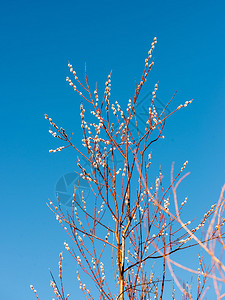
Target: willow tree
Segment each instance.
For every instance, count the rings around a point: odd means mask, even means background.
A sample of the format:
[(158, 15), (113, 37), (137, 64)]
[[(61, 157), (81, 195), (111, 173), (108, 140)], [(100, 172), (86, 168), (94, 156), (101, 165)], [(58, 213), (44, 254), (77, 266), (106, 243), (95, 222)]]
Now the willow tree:
[[(212, 206), (202, 219), (197, 226), (191, 226), (189, 221), (183, 221), (179, 215), (187, 201), (187, 197), (178, 205), (176, 189), (187, 173), (183, 175), (184, 170), (188, 162), (186, 161), (175, 176), (172, 167), (170, 184), (165, 187), (162, 181), (163, 176), (161, 172), (153, 179), (150, 172), (152, 159), (152, 145), (164, 138), (163, 133), (166, 119), (170, 117), (177, 111), (189, 105), (193, 100), (187, 101), (172, 111), (167, 110), (172, 98), (159, 114), (156, 108), (156, 95), (158, 88), (158, 82), (154, 87), (148, 108), (148, 115), (145, 121), (144, 130), (140, 130), (136, 109), (140, 93), (154, 64), (152, 53), (157, 42), (155, 37), (147, 56), (141, 78), (135, 89), (134, 94), (129, 100), (124, 111), (117, 101), (111, 100), (111, 72), (105, 83), (104, 95), (100, 97), (97, 87), (92, 93), (89, 83), (85, 64), (85, 79), (83, 84), (79, 79), (72, 65), (68, 64), (71, 76), (66, 78), (67, 82), (81, 98), (80, 111), (83, 149), (79, 149), (62, 127), (58, 127), (49, 116), (45, 115), (52, 127), (51, 133), (53, 137), (63, 141), (63, 145), (49, 152), (57, 152), (69, 147), (74, 149), (77, 154), (77, 169), (81, 179), (87, 182), (91, 191), (88, 200), (82, 194), (82, 201), (78, 201), (77, 191), (78, 185), (74, 187), (74, 192), (71, 209), (66, 212), (62, 209), (59, 197), (57, 206), (50, 201), (49, 206), (68, 235), (70, 241), (65, 243), (65, 247), (77, 263), (77, 277), (80, 287), (87, 299), (116, 299), (120, 300), (129, 299), (162, 299), (165, 292), (167, 278), (171, 278), (171, 297), (175, 300), (175, 283), (187, 300), (193, 298), (190, 286), (182, 286), (175, 274), (171, 265), (176, 264), (175, 257), (176, 253), (195, 245), (199, 246), (212, 257), (214, 268), (208, 269), (205, 265), (203, 255), (199, 256), (200, 266), (199, 270), (187, 270), (197, 274), (197, 299), (204, 295), (206, 279), (211, 277), (215, 280), (219, 280), (211, 271), (217, 266), (224, 271), (224, 267), (207, 244), (218, 239), (223, 240), (223, 235), (221, 231), (223, 206), (223, 200)], [(60, 288), (53, 277), (51, 283), (55, 296), (59, 299), (68, 299), (64, 292), (62, 277), (62, 254), (60, 254)], [(209, 219), (213, 223), (207, 229), (207, 235), (197, 234)], [(116, 162), (118, 157), (121, 163), (120, 167)], [(218, 218), (218, 223), (215, 227), (215, 218)], [(173, 208), (169, 209), (172, 200)], [(37, 293), (31, 285), (38, 299)], [(188, 268), (180, 265), (181, 268)]]

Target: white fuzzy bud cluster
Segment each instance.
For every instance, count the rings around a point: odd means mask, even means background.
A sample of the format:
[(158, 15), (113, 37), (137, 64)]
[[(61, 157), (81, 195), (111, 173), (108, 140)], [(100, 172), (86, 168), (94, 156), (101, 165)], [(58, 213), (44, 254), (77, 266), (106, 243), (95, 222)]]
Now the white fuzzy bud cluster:
[(153, 278), (154, 274), (155, 273), (151, 273), (150, 279), (149, 280), (149, 284), (152, 283)]
[(116, 223), (117, 219), (113, 216), (115, 215), (112, 215), (112, 218)]
[(115, 101), (115, 103), (117, 106), (117, 111), (120, 112), (122, 118), (124, 118), (124, 114), (118, 102), (119, 101)]
[(60, 260), (58, 264), (59, 264), (59, 269), (60, 273), (59, 274), (59, 278), (62, 278), (62, 259), (63, 261), (62, 251), (60, 254)]
[(96, 266), (94, 257), (92, 257), (93, 270), (94, 269), (96, 269)]
[(164, 207), (168, 212), (169, 210), (169, 208), (168, 208), (170, 204), (169, 201), (169, 197), (166, 199), (164, 199)]
[(98, 97), (97, 88), (94, 92), (96, 101), (96, 107), (98, 107), (99, 98)]
[(140, 89), (140, 88), (146, 80), (147, 78), (147, 76), (151, 69), (154, 64), (154, 62), (149, 63), (150, 58), (151, 60), (153, 49), (154, 51), (155, 46), (157, 42), (157, 38), (155, 37), (151, 45), (151, 47), (149, 51), (148, 52), (148, 56), (145, 60), (145, 69), (144, 73), (145, 71), (143, 78), (138, 86), (138, 89)]
[(62, 147), (59, 147), (53, 150), (54, 149), (50, 149), (49, 151), (50, 153), (53, 152), (53, 153), (58, 152), (65, 148), (65, 146), (60, 146)]
[(65, 249), (69, 251), (70, 250), (69, 246), (66, 242), (66, 240), (64, 243)]
[(224, 218), (221, 223), (215, 226), (216, 231), (217, 230), (220, 230), (221, 227), (224, 226), (225, 222), (225, 218)]
[(186, 107), (187, 105), (192, 103), (193, 99), (189, 101), (184, 102), (186, 103), (182, 105), (182, 104), (177, 107), (178, 110), (182, 108), (182, 107)]
[(132, 104), (132, 100), (130, 98), (128, 102), (127, 113), (131, 108)]
[[(202, 221), (198, 226), (191, 230), (192, 235), (194, 233), (202, 227), (203, 227), (206, 221), (206, 220), (212, 212), (213, 211), (215, 206), (217, 205), (215, 204), (213, 205), (212, 205), (210, 210), (204, 215), (204, 219)], [(184, 244), (186, 243), (194, 237), (190, 235), (187, 239), (183, 239), (178, 242), (180, 243), (184, 243)], [(190, 224), (191, 223), (189, 220), (188, 222), (182, 225), (182, 227), (184, 227)]]
[(117, 113), (117, 111), (114, 104), (112, 104), (111, 109), (113, 110), (113, 114), (116, 115)]
[(191, 221), (189, 221), (183, 224), (182, 225), (183, 228), (191, 224)]
[(57, 137), (57, 133), (52, 131), (53, 130), (49, 130), (49, 132), (53, 137)]
[(75, 91), (82, 95), (82, 93), (78, 91), (76, 85), (74, 85), (74, 84), (68, 76), (67, 75), (66, 80), (69, 84), (71, 86), (72, 86)]
[(100, 210), (99, 209), (98, 213), (99, 215), (102, 211), (104, 207), (105, 203), (104, 200), (101, 205)]
[(148, 250), (151, 243), (151, 240), (149, 240), (146, 245), (145, 249), (145, 253), (147, 253)]
[(43, 115), (45, 116), (45, 119), (49, 120), (50, 124), (53, 125), (55, 124), (53, 123), (52, 118), (49, 118), (47, 114)]
[[(152, 105), (153, 111), (152, 110), (152, 115), (153, 119), (158, 119), (158, 117), (156, 109), (154, 105)], [(157, 121), (153, 121), (156, 123), (157, 123)]]
[[(90, 292), (89, 289), (87, 289), (85, 284), (82, 285), (82, 290), (86, 291), (90, 296)], [(92, 296), (91, 298), (93, 298)]]
[(62, 221), (59, 215), (56, 215), (56, 220), (58, 220), (61, 225), (62, 223)]
[(80, 175), (82, 178), (87, 180), (91, 180), (90, 173), (88, 175), (87, 173), (85, 169), (86, 168), (84, 168), (81, 166), (79, 160), (77, 163), (77, 166), (81, 169), (82, 173), (80, 173)]
[[(46, 113), (45, 115), (45, 119), (49, 120), (50, 124), (56, 129), (57, 132), (56, 132), (54, 132), (51, 130), (49, 130), (49, 132), (52, 136), (60, 139), (66, 141), (67, 139), (68, 138), (66, 132), (65, 134), (65, 129), (61, 128), (63, 127), (60, 128), (55, 124), (51, 118), (50, 119)], [(49, 150), (49, 152), (56, 152), (60, 151), (65, 148), (67, 147), (63, 146), (61, 147), (56, 148), (58, 149), (53, 150)], [(59, 133), (61, 134), (59, 135), (57, 135), (57, 133), (58, 132)]]
[(151, 154), (152, 153), (148, 154), (148, 162), (146, 166), (147, 170), (151, 164)]
[(155, 181), (156, 185), (156, 194), (158, 191), (160, 179), (158, 178), (156, 178), (156, 183)]
[(128, 256), (126, 258), (125, 256), (125, 260), (127, 261), (128, 264), (130, 261)]
[(60, 296), (58, 292), (58, 290), (55, 283), (52, 281), (50, 281), (50, 285), (53, 289), (54, 294), (58, 297), (57, 298)]
[(184, 244), (191, 240), (191, 239), (194, 237), (190, 236), (186, 239), (182, 239), (178, 242)]
[(74, 210), (76, 217), (76, 218), (78, 221), (80, 225), (81, 226), (82, 226), (82, 222), (80, 221), (77, 211), (77, 207), (75, 207)]
[(101, 261), (100, 264), (100, 268), (102, 275), (102, 281), (106, 280), (105, 279), (104, 266), (104, 265)]
[(152, 57), (152, 53), (154, 49), (157, 42), (157, 38), (155, 36), (154, 39), (151, 45), (151, 48), (148, 53), (148, 59)]
[(139, 205), (138, 206), (139, 210), (143, 216), (144, 212), (143, 208)]
[(76, 272), (77, 274), (77, 278), (79, 282), (80, 286), (78, 287), (81, 289), (83, 289), (83, 284), (81, 282), (80, 275), (79, 277), (79, 272), (78, 267)]
[(82, 191), (82, 201), (84, 209), (85, 212), (86, 210), (86, 202), (83, 195), (83, 189)]
[[(121, 123), (118, 130), (117, 130), (116, 134), (117, 136), (119, 132), (120, 132), (124, 125), (124, 123)], [(123, 134), (124, 136), (125, 131)]]
[(158, 83), (156, 83), (154, 89), (154, 91), (152, 93), (153, 97), (152, 95), (153, 102), (156, 97), (156, 93), (158, 88)]
[(105, 237), (105, 239), (107, 242), (110, 235), (110, 233), (109, 231)]
[(188, 199), (188, 197), (184, 198), (186, 199), (181, 203), (181, 207), (182, 205), (183, 207), (184, 203), (185, 205)]
[(98, 110), (97, 112), (93, 111), (91, 111), (91, 114), (95, 116), (96, 118), (100, 120), (101, 118), (102, 120), (101, 114), (100, 116), (100, 111)]
[(154, 300), (157, 300), (158, 298), (158, 287), (157, 284), (154, 292), (155, 293)]
[(188, 163), (188, 161), (186, 161), (183, 165), (182, 169), (181, 167), (181, 173), (183, 171)]
[(122, 177), (126, 176), (125, 175), (127, 166), (126, 162), (125, 162), (123, 170)]
[(76, 260), (79, 266), (81, 263), (81, 259), (78, 255), (76, 258)]
[(30, 285), (31, 290), (34, 292), (38, 300), (37, 292), (34, 288), (33, 285)]
[(80, 107), (80, 111), (81, 111), (80, 115), (82, 119), (84, 118), (84, 114), (85, 110), (83, 107), (83, 103), (81, 101)]
[(76, 73), (73, 69), (73, 68), (72, 64), (68, 63), (68, 67), (70, 68), (70, 72), (75, 76), (76, 76), (75, 78), (77, 81), (78, 77), (76, 75)]
[(119, 168), (116, 172), (115, 174), (118, 175), (121, 171), (123, 169)]
[(208, 212), (204, 214), (204, 217), (200, 224), (195, 228), (191, 230), (193, 234), (195, 232), (202, 227), (203, 227), (206, 221), (214, 210), (217, 204), (215, 204), (217, 203), (213, 204)]
[[(78, 94), (84, 98), (86, 98), (82, 95), (82, 91), (81, 93), (77, 88), (76, 85), (74, 85), (70, 78), (69, 78), (67, 75), (66, 80), (69, 84), (69, 85), (73, 87), (74, 91), (76, 91)], [(75, 79), (79, 84), (80, 85), (83, 87), (78, 78), (75, 71), (74, 71), (72, 66), (69, 62), (68, 67), (70, 68), (70, 72), (73, 74)]]
[[(153, 120), (154, 124), (150, 126), (152, 127), (151, 128), (153, 131), (156, 127), (158, 123), (161, 123), (161, 120), (159, 120), (157, 112), (155, 106), (152, 104), (149, 108), (149, 118), (146, 123), (146, 127), (145, 130), (147, 130), (147, 126), (150, 122), (151, 118)], [(153, 97), (155, 94), (155, 92), (152, 93), (154, 93)]]
[(112, 123), (110, 127), (110, 132), (113, 133), (114, 129), (114, 123)]
[(169, 234), (165, 232), (166, 224), (165, 222), (162, 226), (162, 228), (159, 234), (159, 236), (166, 236)]
[(106, 85), (105, 90), (105, 94), (106, 108), (107, 113), (109, 110), (109, 101), (111, 86), (111, 74), (109, 74), (108, 77), (108, 79), (105, 84)]

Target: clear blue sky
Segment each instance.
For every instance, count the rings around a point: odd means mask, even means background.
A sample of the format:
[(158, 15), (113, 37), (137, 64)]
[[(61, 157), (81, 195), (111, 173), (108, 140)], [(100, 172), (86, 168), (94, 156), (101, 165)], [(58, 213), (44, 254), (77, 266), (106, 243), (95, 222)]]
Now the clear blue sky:
[(23, 1), (10, 0), (1, 1), (0, 18), (0, 34), (1, 38), (0, 57), (1, 115), (0, 119), (1, 133), (0, 157), (1, 161), (0, 184), (0, 195), (1, 207), (0, 230), (1, 234), (0, 299), (5, 300), (35, 299), (28, 285), (34, 284), (42, 300), (51, 299), (52, 292), (49, 285), (50, 277), (48, 271), (49, 266), (57, 278), (59, 253), (64, 250), (64, 277), (69, 277), (66, 286), (68, 291), (73, 293), (72, 299), (77, 299), (74, 294), (78, 289), (74, 266), (65, 251), (63, 244), (65, 236), (46, 204), (48, 198), (55, 200), (54, 192), (56, 183), (60, 177), (75, 170), (75, 154), (70, 150), (53, 154), (47, 150), (62, 145), (55, 142), (48, 132), (49, 124), (44, 118), (45, 112), (66, 129), (76, 132), (75, 142), (78, 146), (81, 137), (79, 111), (79, 98), (68, 85), (65, 79), (68, 74), (67, 62), (71, 62), (81, 78), (87, 61), (88, 73), (93, 88), (96, 81), (103, 86), (108, 73), (112, 70), (112, 93), (123, 106), (132, 94), (135, 78), (139, 78), (144, 65), (144, 60), (154, 37), (158, 37), (158, 43), (154, 53), (155, 63), (151, 78), (147, 83), (146, 91), (151, 91), (153, 84), (159, 81), (158, 99), (166, 103), (177, 89), (178, 93), (170, 108), (175, 108), (181, 103), (194, 98), (194, 102), (185, 110), (179, 112), (167, 122), (166, 139), (152, 152), (157, 168), (161, 164), (163, 170), (168, 170), (174, 160), (178, 169), (187, 159), (190, 163), (187, 169), (191, 174), (182, 186), (182, 194), (189, 195), (190, 202), (186, 214), (193, 217), (203, 212), (218, 199), (221, 187), (225, 182), (225, 71), (225, 24), (224, 19), (225, 1), (185, 1), (71, 1)]

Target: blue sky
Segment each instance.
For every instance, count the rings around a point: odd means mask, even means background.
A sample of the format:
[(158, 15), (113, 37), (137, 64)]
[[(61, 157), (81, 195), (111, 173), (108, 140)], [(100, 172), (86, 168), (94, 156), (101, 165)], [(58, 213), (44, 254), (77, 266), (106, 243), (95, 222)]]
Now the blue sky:
[[(224, 17), (225, 5), (224, 1), (128, 1), (57, 1), (7, 1), (1, 2), (0, 17), (0, 27), (1, 45), (0, 49), (1, 115), (1, 142), (0, 153), (1, 163), (0, 182), (1, 216), (0, 220), (1, 242), (1, 265), (0, 269), (1, 289), (1, 299), (7, 300), (18, 299), (35, 299), (28, 286), (33, 283), (38, 291), (41, 299), (51, 299), (49, 268), (57, 275), (59, 254), (64, 248), (63, 244), (65, 236), (46, 205), (48, 198), (55, 200), (55, 185), (60, 177), (76, 169), (75, 154), (70, 150), (54, 154), (47, 151), (60, 145), (48, 134), (49, 124), (44, 118), (45, 112), (65, 128), (76, 133), (74, 141), (79, 146), (81, 137), (79, 111), (79, 98), (68, 85), (65, 79), (68, 74), (68, 60), (72, 64), (81, 78), (86, 61), (89, 78), (93, 88), (96, 81), (103, 86), (108, 74), (112, 69), (112, 94), (123, 106), (132, 95), (134, 87), (135, 78), (140, 78), (146, 56), (154, 36), (159, 39), (154, 53), (155, 63), (151, 78), (147, 83), (146, 92), (151, 91), (154, 84), (159, 81), (158, 97), (163, 103), (167, 102), (177, 89), (178, 93), (170, 108), (174, 108), (188, 100), (195, 98), (191, 105), (168, 120), (164, 142), (156, 147), (153, 156), (156, 167), (162, 166), (162, 170), (169, 170), (174, 160), (177, 171), (185, 161), (190, 161), (187, 170), (191, 173), (182, 186), (182, 193), (189, 195), (190, 202), (186, 212), (188, 216), (196, 217), (195, 212), (199, 215), (217, 200), (222, 186), (225, 182), (225, 126), (224, 122), (225, 102), (225, 42), (224, 38), (225, 26)], [(65, 254), (64, 269), (67, 290), (73, 293), (77, 292), (78, 286), (73, 264), (69, 257)]]

